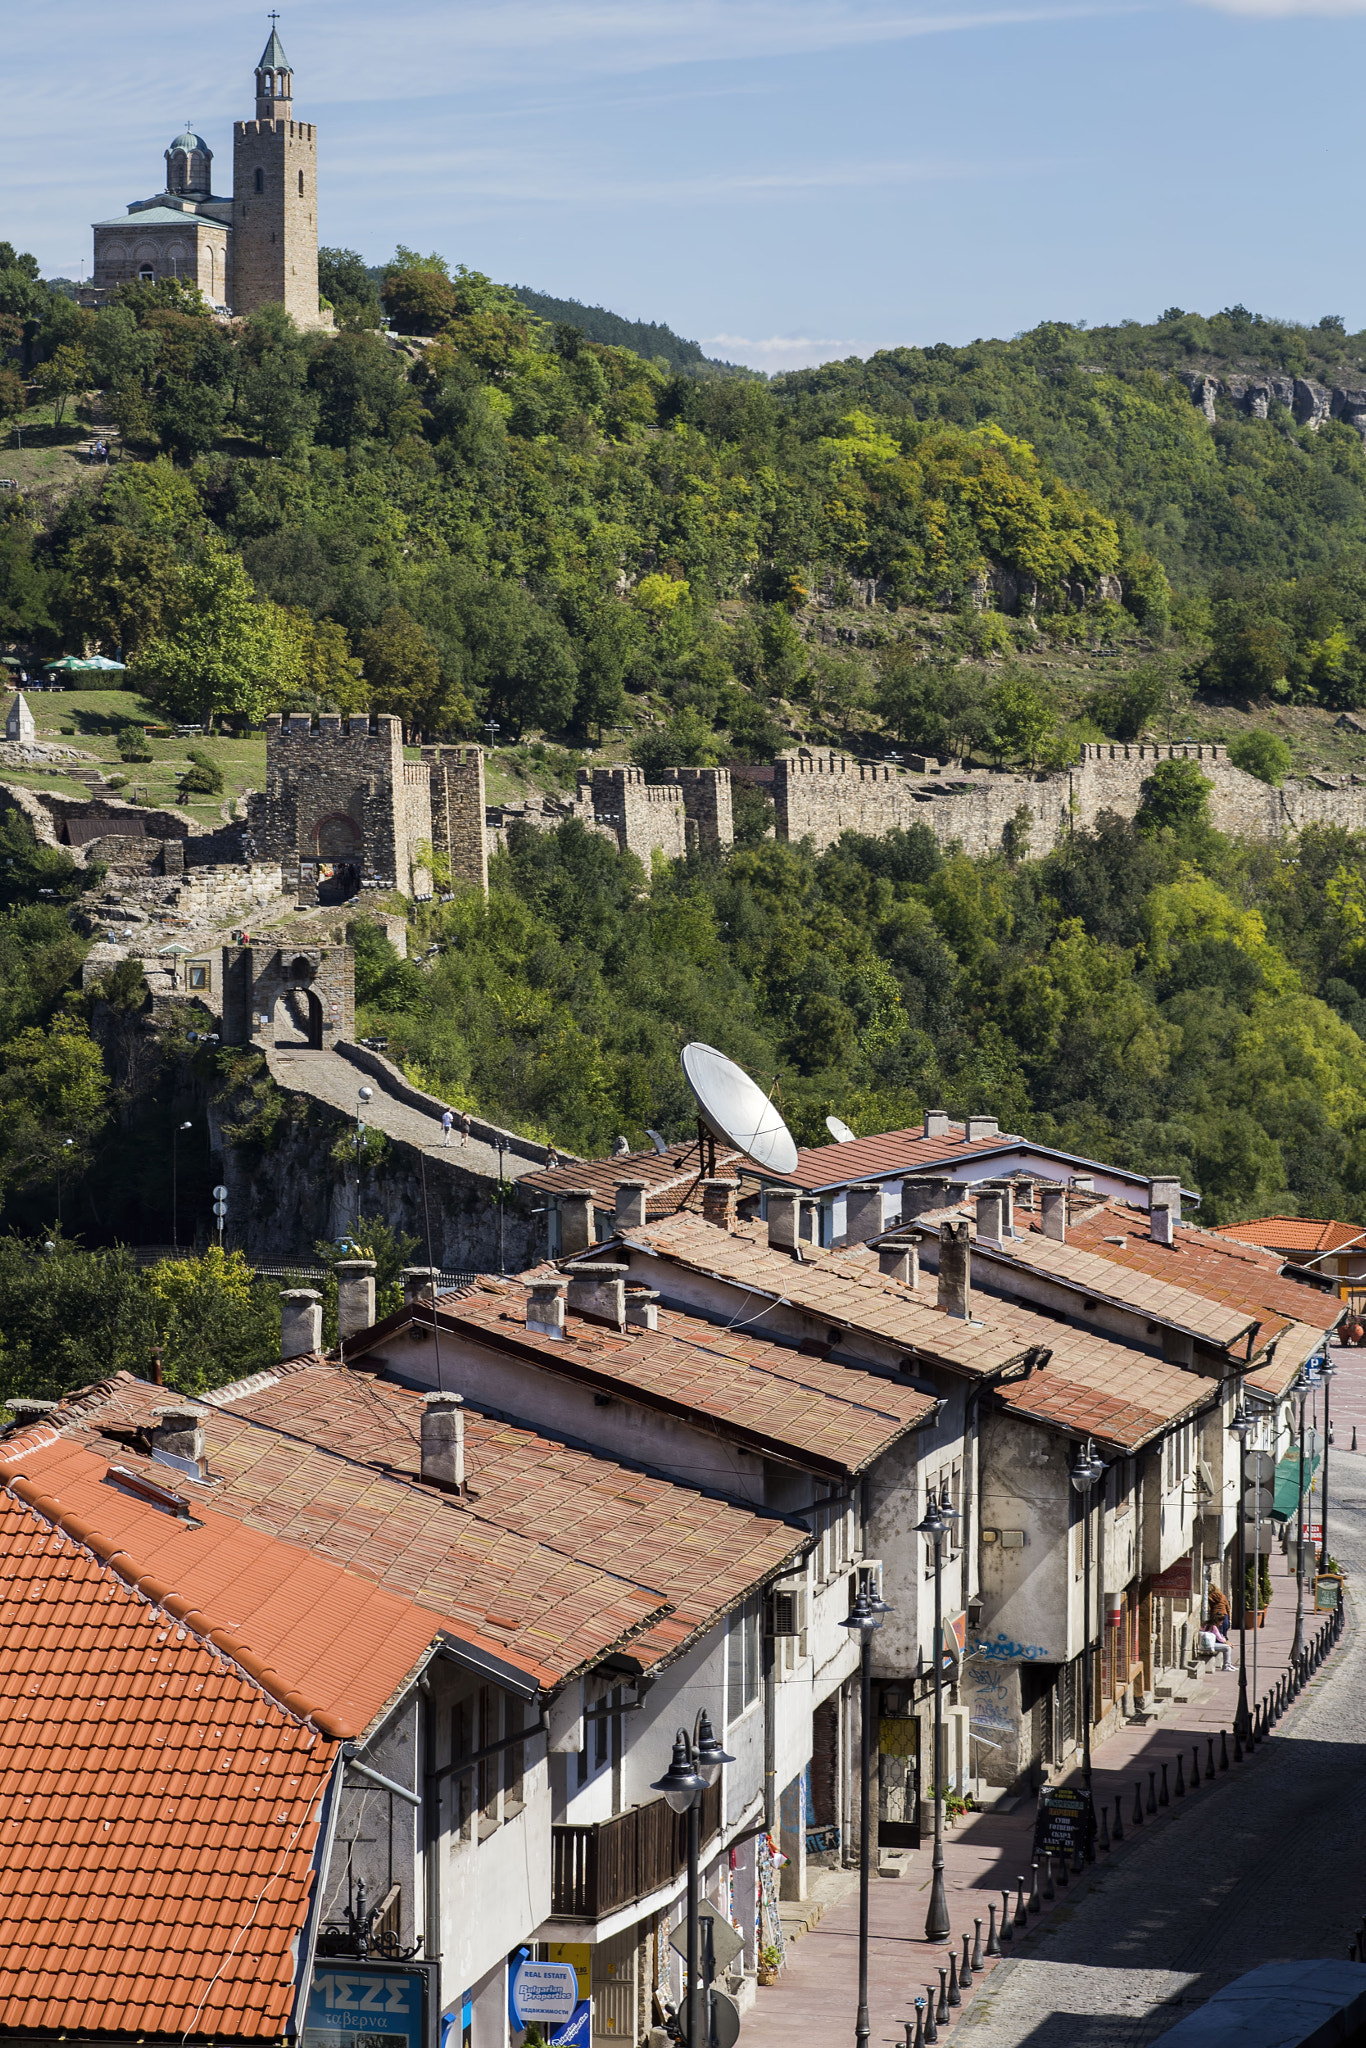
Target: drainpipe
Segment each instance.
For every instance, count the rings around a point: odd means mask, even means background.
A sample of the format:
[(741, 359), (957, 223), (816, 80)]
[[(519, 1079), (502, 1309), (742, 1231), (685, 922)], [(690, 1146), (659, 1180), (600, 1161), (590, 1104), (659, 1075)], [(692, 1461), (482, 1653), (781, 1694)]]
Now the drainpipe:
[(425, 1953), (430, 1959), (441, 1955), (440, 1844), (440, 1812), (441, 1788), (436, 1776), (434, 1741), (435, 1711), (430, 1677), (425, 1675), (419, 1680), (420, 1708), (419, 1720), (422, 1776), (417, 1781), (423, 1785), (425, 1795), (422, 1813), (422, 1826), (425, 1921)]
[(776, 1824), (776, 1639), (766, 1630), (764, 1636), (764, 1668), (763, 1672), (764, 1730), (763, 1814), (765, 1830), (771, 1834)]

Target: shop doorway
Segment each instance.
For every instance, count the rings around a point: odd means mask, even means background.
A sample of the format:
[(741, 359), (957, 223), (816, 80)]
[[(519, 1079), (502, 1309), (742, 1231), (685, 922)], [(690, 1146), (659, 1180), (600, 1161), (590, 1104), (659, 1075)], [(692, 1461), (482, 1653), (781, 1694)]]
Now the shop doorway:
[(909, 1689), (882, 1688), (878, 1729), (878, 1842), (889, 1848), (914, 1848), (920, 1845), (920, 1721), (913, 1715)]

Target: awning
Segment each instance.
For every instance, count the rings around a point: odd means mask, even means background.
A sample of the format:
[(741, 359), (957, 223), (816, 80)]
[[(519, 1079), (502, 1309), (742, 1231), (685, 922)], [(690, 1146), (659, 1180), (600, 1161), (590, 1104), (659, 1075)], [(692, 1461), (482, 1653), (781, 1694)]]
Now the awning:
[[(1279, 1460), (1275, 1469), (1272, 1517), (1285, 1522), (1293, 1517), (1300, 1486), (1300, 1456), (1297, 1448)], [(1320, 1461), (1316, 1436), (1312, 1445), (1307, 1434), (1303, 1465), (1304, 1489), (1307, 1493)]]

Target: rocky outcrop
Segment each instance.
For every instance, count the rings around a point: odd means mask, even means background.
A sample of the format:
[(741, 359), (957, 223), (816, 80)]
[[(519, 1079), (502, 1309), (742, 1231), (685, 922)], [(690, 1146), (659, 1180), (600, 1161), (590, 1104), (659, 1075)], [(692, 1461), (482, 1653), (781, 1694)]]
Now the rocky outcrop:
[(1298, 424), (1316, 432), (1327, 419), (1341, 419), (1356, 430), (1366, 444), (1366, 386), (1326, 386), (1312, 380), (1273, 373), (1230, 373), (1220, 376), (1211, 372), (1177, 372), (1178, 380), (1186, 386), (1193, 403), (1212, 425), (1217, 418), (1216, 401), (1221, 395), (1247, 417), (1266, 420), (1273, 402), (1289, 409)]

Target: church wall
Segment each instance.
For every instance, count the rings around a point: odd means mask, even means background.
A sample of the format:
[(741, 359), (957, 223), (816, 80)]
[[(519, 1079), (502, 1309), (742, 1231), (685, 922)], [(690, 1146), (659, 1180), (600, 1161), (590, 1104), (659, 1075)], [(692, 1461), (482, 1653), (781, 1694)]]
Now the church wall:
[(136, 211), (125, 222), (95, 225), (93, 287), (109, 290), (138, 278), (144, 266), (150, 266), (157, 280), (175, 278), (195, 284), (212, 304), (226, 304), (229, 236), (225, 228), (187, 213), (182, 224), (140, 222)]

